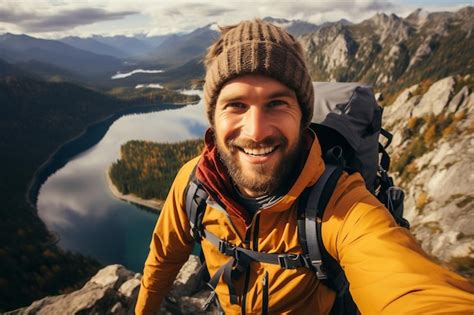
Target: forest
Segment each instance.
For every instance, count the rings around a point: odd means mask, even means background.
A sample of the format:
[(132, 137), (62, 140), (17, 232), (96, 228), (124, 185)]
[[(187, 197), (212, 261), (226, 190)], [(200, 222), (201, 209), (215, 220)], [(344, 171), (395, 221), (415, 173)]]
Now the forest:
[(188, 161), (202, 152), (204, 145), (203, 140), (190, 140), (174, 143), (157, 143), (146, 141), (130, 141), (121, 146), (121, 158), (112, 164), (109, 170), (109, 175), (113, 183), (122, 194), (133, 194), (144, 199), (153, 199), (164, 200), (180, 167)]
[(164, 109), (170, 107), (162, 104), (163, 100), (180, 102), (194, 101), (196, 98), (166, 91), (161, 94), (144, 90), (125, 97), (125, 93), (106, 93), (64, 82), (48, 82), (31, 77), (6, 75), (0, 78), (0, 161), (1, 165), (0, 178), (0, 197), (2, 201), (0, 209), (0, 313), (28, 304), (32, 301), (46, 296), (69, 292), (82, 286), (101, 266), (99, 262), (91, 258), (64, 251), (57, 246), (58, 237), (48, 230), (38, 216), (35, 205), (29, 204), (26, 198), (28, 187), (36, 171), (61, 145), (80, 134), (91, 124), (123, 110), (141, 105), (160, 105)]

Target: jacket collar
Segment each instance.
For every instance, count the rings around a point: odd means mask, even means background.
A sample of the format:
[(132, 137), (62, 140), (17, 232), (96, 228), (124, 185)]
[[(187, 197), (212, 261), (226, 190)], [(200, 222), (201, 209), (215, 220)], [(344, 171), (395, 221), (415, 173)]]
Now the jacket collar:
[[(204, 186), (206, 190), (212, 198), (222, 205), (231, 216), (236, 217), (244, 222), (248, 226), (252, 219), (243, 207), (237, 203), (232, 181), (218, 155), (217, 148), (214, 141), (214, 135), (212, 129), (207, 129), (205, 136), (205, 148), (196, 170), (196, 177)], [(305, 188), (314, 184), (324, 171), (324, 163), (321, 156), (321, 149), (316, 136), (312, 130), (308, 129), (306, 133), (305, 158), (304, 165), (299, 175), (290, 190), (276, 203), (265, 211), (283, 211), (288, 209), (298, 198)]]

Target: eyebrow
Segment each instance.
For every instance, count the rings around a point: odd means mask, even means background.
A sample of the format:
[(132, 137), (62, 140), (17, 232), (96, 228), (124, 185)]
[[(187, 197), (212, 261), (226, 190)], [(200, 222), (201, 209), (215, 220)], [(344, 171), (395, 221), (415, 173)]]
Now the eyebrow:
[(268, 95), (267, 98), (271, 98), (288, 97), (296, 97), (296, 93), (291, 90), (287, 89), (283, 90), (280, 90)]
[[(286, 89), (284, 90), (279, 90), (267, 95), (265, 95), (266, 98), (271, 99), (283, 97), (296, 97), (296, 95), (292, 90)], [(221, 98), (220, 102), (227, 103), (234, 102), (242, 100), (244, 97), (241, 95), (230, 95), (227, 97), (225, 96)]]

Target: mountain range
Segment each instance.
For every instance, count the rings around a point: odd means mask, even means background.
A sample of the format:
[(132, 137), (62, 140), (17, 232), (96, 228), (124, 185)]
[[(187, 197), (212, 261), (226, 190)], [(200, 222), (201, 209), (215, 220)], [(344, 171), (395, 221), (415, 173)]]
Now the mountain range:
[(92, 76), (97, 75), (103, 72), (112, 71), (116, 70), (122, 64), (121, 60), (111, 56), (100, 55), (79, 49), (55, 40), (38, 39), (27, 35), (16, 35), (7, 33), (0, 36), (0, 58), (10, 63), (17, 63), (28, 62), (34, 60), (80, 74)]
[(301, 40), (307, 53), (308, 61), (313, 79), (321, 81), (356, 81), (369, 83), (392, 93), (426, 79), (437, 80), (450, 75), (474, 72), (474, 7), (466, 7), (455, 12), (439, 12), (431, 13), (418, 9), (405, 18), (379, 13), (369, 19), (357, 24), (345, 25), (341, 23), (334, 23), (320, 28), (316, 31), (302, 36)]
[[(313, 79), (323, 81), (359, 81), (372, 84), (390, 94), (427, 78), (439, 79), (446, 76), (472, 72), (474, 63), (474, 42), (472, 33), (474, 28), (474, 7), (465, 7), (455, 12), (429, 12), (419, 9), (404, 18), (391, 14), (378, 13), (371, 18), (356, 24), (343, 20), (316, 25), (305, 21), (266, 17), (265, 20), (285, 28), (302, 42)], [(80, 80), (102, 86), (134, 85), (142, 83), (156, 83), (165, 84), (170, 81), (181, 82), (180, 87), (190, 86), (191, 81), (202, 78), (204, 71), (201, 61), (206, 49), (218, 35), (218, 26), (214, 23), (196, 29), (191, 32), (148, 37), (140, 33), (134, 37), (120, 36), (109, 37), (96, 35), (87, 38), (67, 37), (57, 40), (38, 39), (27, 35), (0, 34), (0, 59), (47, 79), (54, 77), (66, 80)], [(127, 72), (138, 68), (147, 69), (164, 69), (168, 73), (132, 76), (119, 81), (109, 79), (117, 72)], [(194, 77), (183, 80), (178, 75), (185, 72), (194, 73)]]

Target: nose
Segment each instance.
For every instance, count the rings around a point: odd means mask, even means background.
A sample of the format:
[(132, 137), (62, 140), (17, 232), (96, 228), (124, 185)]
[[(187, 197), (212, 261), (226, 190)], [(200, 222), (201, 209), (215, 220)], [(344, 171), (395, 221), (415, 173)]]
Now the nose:
[(266, 114), (264, 109), (258, 106), (252, 106), (246, 111), (243, 125), (243, 129), (242, 134), (255, 142), (259, 142), (271, 135), (271, 123), (268, 118)]

